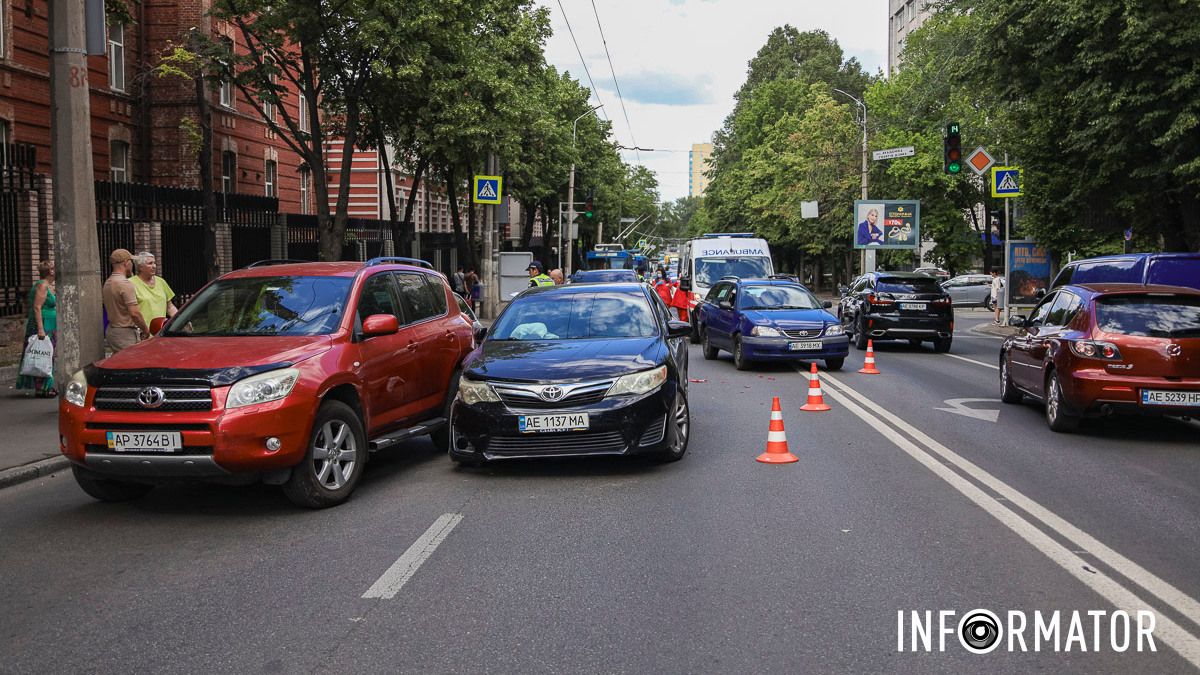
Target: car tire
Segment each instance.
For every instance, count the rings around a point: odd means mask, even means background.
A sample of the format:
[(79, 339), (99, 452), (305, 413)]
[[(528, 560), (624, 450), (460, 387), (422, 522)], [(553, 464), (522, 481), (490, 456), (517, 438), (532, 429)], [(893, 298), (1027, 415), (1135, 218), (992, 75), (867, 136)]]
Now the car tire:
[(354, 409), (341, 401), (327, 400), (321, 404), (313, 423), (307, 450), (301, 463), (294, 467), (288, 480), (283, 486), (284, 493), (295, 504), (308, 508), (325, 508), (342, 503), (350, 496), (360, 479), (364, 469), (368, 450), (362, 423)]
[(700, 344), (701, 340), (700, 334), (698, 330), (699, 327), (693, 319), (692, 324), (692, 330), (689, 336), (689, 342), (692, 344)]
[(936, 338), (933, 343), (935, 352), (940, 353), (946, 353), (951, 350), (953, 337), (948, 338)]
[(702, 327), (702, 355), (705, 360), (715, 360), (718, 356), (720, 350), (712, 345), (709, 333), (707, 327)]
[(686, 395), (683, 390), (679, 390), (677, 394), (669, 422), (674, 425), (671, 434), (671, 440), (667, 447), (656, 456), (659, 460), (665, 462), (674, 462), (682, 458), (686, 452), (690, 436), (690, 410)]
[(866, 350), (867, 346), (868, 338), (865, 327), (860, 326), (856, 326), (853, 335), (853, 341), (855, 348), (861, 351)]
[(734, 335), (733, 342), (733, 355), (735, 368), (740, 371), (745, 371), (750, 369), (750, 363), (744, 356), (742, 341), (740, 335)]
[(846, 358), (833, 358), (831, 359), (824, 359), (826, 370), (831, 371), (837, 371), (842, 369)]
[(1059, 380), (1056, 371), (1052, 370), (1048, 373), (1046, 380), (1046, 402), (1045, 409), (1047, 422), (1050, 429), (1056, 432), (1071, 432), (1078, 428), (1080, 419), (1066, 410), (1066, 405)]
[(1000, 361), (1000, 376), (1001, 398), (1002, 402), (1009, 404), (1014, 404), (1021, 403), (1024, 397), (1021, 391), (1017, 389), (1012, 381), (1009, 363), (1009, 359), (1007, 354), (1002, 354)]
[(430, 434), (430, 439), (437, 450), (441, 453), (447, 453), (450, 447), (450, 418), (452, 406), (457, 393), (461, 371), (457, 369), (453, 372), (448, 388), (443, 411), (443, 419), (447, 420), (443, 426)]
[(126, 481), (102, 477), (82, 467), (72, 465), (72, 470), (75, 480), (84, 492), (95, 499), (105, 502), (122, 502), (135, 500), (144, 496), (153, 489), (154, 485)]

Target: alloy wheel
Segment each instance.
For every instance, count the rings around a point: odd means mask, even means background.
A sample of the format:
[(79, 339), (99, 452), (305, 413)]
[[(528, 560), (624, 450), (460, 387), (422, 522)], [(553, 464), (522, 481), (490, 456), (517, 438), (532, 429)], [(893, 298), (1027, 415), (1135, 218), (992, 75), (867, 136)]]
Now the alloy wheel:
[(1060, 411), (1060, 396), (1057, 375), (1052, 373), (1049, 378), (1048, 384), (1047, 401), (1047, 414), (1051, 421), (1055, 420), (1059, 417)]
[(676, 454), (681, 453), (684, 448), (686, 448), (690, 426), (689, 412), (687, 402), (685, 396), (679, 395), (674, 414), (674, 420), (676, 428), (676, 433), (671, 446), (671, 451)]
[(335, 491), (346, 485), (356, 468), (357, 462), (357, 447), (354, 433), (345, 422), (336, 419), (326, 422), (314, 439), (312, 470), (319, 484), (328, 490)]

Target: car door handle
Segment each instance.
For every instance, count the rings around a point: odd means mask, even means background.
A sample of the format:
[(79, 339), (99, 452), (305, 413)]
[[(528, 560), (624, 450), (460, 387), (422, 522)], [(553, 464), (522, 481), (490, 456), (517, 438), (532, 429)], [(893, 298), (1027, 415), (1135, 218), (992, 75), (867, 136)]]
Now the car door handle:
[(404, 349), (407, 351), (415, 351), (418, 347), (419, 346), (417, 342), (410, 342)]
[(455, 333), (452, 331), (447, 331), (444, 333), (444, 337), (449, 341), (453, 341), (457, 338), (456, 337)]

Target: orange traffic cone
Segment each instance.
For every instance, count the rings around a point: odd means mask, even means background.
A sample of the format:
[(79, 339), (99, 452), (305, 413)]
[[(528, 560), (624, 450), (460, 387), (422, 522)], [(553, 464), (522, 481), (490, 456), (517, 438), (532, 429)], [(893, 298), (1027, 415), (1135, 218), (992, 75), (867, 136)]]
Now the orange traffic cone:
[(867, 350), (865, 358), (864, 367), (858, 371), (861, 374), (881, 374), (881, 372), (876, 368), (873, 347), (873, 341), (868, 340)]
[(799, 462), (798, 458), (789, 452), (787, 444), (779, 398), (774, 396), (772, 407), (766, 452), (756, 458), (758, 462), (776, 464)]
[(832, 409), (823, 402), (823, 394), (818, 376), (818, 370), (817, 366), (814, 362), (811, 366), (811, 376), (809, 380), (809, 385), (807, 403), (799, 409), (803, 411), (813, 412), (828, 411)]

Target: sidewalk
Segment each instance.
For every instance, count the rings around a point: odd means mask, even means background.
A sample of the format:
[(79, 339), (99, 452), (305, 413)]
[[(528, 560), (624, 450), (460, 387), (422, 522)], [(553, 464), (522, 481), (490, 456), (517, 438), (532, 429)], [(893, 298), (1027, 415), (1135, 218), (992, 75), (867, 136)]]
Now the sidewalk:
[(57, 399), (25, 398), (25, 392), (18, 392), (14, 387), (16, 370), (14, 366), (0, 368), (0, 427), (5, 431), (0, 440), (0, 489), (68, 468), (68, 461), (58, 452), (57, 433)]
[(971, 328), (972, 332), (1001, 337), (1008, 337), (1016, 334), (1019, 329), (1010, 326), (1002, 325), (997, 325), (990, 322), (986, 322), (975, 326)]

